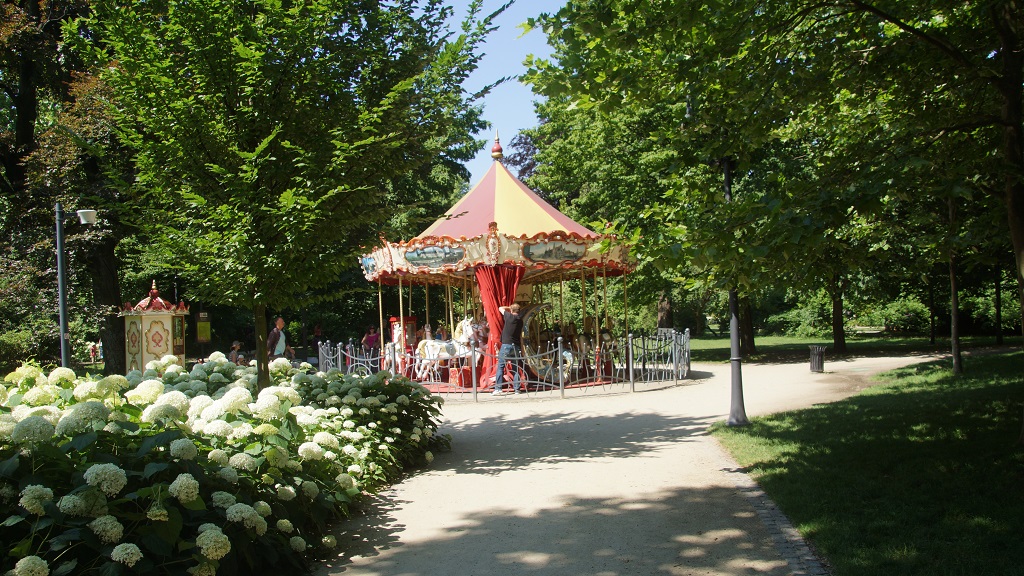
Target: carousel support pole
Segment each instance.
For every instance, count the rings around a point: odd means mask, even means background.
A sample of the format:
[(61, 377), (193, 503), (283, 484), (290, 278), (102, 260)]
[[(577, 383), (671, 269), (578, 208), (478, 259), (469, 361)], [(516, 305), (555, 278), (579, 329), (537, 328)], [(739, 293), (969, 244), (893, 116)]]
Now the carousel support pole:
[(625, 274), (623, 274), (622, 277), (623, 287), (624, 309), (624, 333), (628, 334), (629, 330), (629, 323), (628, 301), (627, 286), (628, 282)]
[(477, 342), (475, 338), (470, 338), (471, 356), (471, 367), (472, 389), (472, 394), (474, 402), (478, 402), (478, 382), (476, 366), (477, 366), (477, 355), (476, 357)]
[(673, 328), (672, 331), (672, 354), (673, 376), (674, 385), (678, 386), (678, 369), (679, 365), (678, 350), (678, 332)]
[(609, 310), (608, 307), (608, 297), (607, 274), (607, 269), (605, 266), (604, 273), (602, 278), (603, 290), (603, 299), (605, 318), (605, 328), (610, 331), (611, 330)]
[(384, 328), (384, 318), (382, 302), (382, 290), (381, 281), (378, 277), (378, 301), (379, 323), (379, 333), (378, 341), (382, 349), (385, 335)]
[(446, 301), (449, 320), (449, 335), (451, 340), (454, 336), (454, 331), (455, 327), (452, 300), (451, 282), (450, 278), (446, 278)]
[(425, 283), (425, 325), (430, 325), (430, 315), (429, 292), (429, 283)]
[(581, 299), (582, 319), (581, 318), (582, 326), (579, 327), (583, 332), (584, 336), (586, 336), (586, 324), (587, 302), (585, 272), (581, 270), (580, 282), (582, 295)]
[(559, 283), (560, 287), (559, 294), (559, 315), (560, 333), (564, 333), (565, 329), (564, 312), (564, 274), (561, 274)]
[(565, 384), (563, 360), (563, 337), (560, 335), (557, 339), (557, 356), (555, 359), (558, 369), (559, 386), (561, 399), (565, 399)]
[(633, 334), (630, 334), (628, 339), (626, 341), (626, 348), (627, 360), (630, 364), (630, 392), (637, 392), (636, 380), (633, 376)]
[[(404, 366), (400, 366), (397, 362), (398, 358), (405, 355), (405, 345), (407, 341), (407, 336), (405, 333), (405, 324), (404, 320), (405, 316), (404, 299), (402, 277), (399, 275), (399, 330), (398, 335), (392, 334), (394, 355), (396, 356), (394, 366), (396, 375), (404, 374)], [(402, 358), (403, 362), (404, 365), (404, 358)]]

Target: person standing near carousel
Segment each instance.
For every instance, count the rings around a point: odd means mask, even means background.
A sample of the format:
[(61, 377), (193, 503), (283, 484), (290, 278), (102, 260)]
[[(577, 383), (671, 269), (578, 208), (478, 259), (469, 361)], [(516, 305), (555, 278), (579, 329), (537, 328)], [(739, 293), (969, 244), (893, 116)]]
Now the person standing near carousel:
[(293, 358), (295, 354), (293, 349), (287, 343), (287, 339), (284, 330), (285, 322), (282, 317), (278, 316), (275, 322), (275, 327), (268, 336), (267, 341), (267, 347), (270, 358), (274, 359), (286, 356)]
[(505, 366), (507, 362), (512, 363), (513, 375), (512, 385), (515, 394), (526, 393), (520, 387), (520, 371), (523, 367), (520, 357), (521, 341), (521, 336), (523, 328), (523, 320), (519, 313), (521, 307), (515, 303), (510, 306), (501, 306), (498, 311), (503, 314), (504, 324), (501, 336), (501, 345), (499, 349), (494, 389), (491, 395), (501, 395), (504, 378)]

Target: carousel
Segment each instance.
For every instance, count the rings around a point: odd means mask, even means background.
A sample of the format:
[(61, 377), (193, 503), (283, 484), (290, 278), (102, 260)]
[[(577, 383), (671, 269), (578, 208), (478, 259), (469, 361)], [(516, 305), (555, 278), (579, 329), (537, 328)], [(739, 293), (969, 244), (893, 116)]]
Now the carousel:
[[(380, 320), (380, 333), (390, 337), (376, 362), (358, 358), (359, 351), (353, 351), (345, 363), (362, 362), (364, 367), (397, 370), (436, 390), (484, 390), (493, 387), (503, 321), (499, 308), (519, 302), (524, 321), (522, 360), (527, 374), (521, 374), (533, 389), (568, 383), (577, 385), (600, 382), (613, 377), (608, 346), (602, 358), (602, 338), (610, 342), (613, 323), (608, 313), (608, 278), (622, 277), (625, 300), (625, 275), (635, 267), (626, 247), (613, 236), (597, 233), (567, 217), (534, 193), (503, 165), (501, 143), (496, 136), (492, 151), (493, 165), (476, 186), (428, 228), (409, 241), (391, 242), (381, 238), (381, 245), (360, 257), (365, 278), (380, 285), (394, 285), (399, 287), (399, 316)], [(428, 295), (431, 289), (443, 291), (448, 307), (439, 316), (453, 329), (451, 339), (436, 340), (431, 332), (429, 303), (424, 326), (417, 326), (417, 318), (407, 314), (404, 294), (416, 288)], [(566, 322), (563, 291), (567, 282), (577, 282), (582, 294), (582, 319), (579, 327), (575, 321)], [(452, 310), (460, 294), (462, 303), (459, 319)], [(628, 333), (628, 320), (618, 323), (623, 334)]]

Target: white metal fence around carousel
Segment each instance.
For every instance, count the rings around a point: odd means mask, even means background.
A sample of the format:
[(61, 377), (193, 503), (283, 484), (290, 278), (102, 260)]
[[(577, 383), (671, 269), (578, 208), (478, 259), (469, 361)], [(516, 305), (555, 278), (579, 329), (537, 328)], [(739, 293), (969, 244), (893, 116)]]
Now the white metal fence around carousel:
[[(596, 346), (584, 338), (568, 342), (563, 338), (541, 343), (524, 342), (524, 353), (519, 359), (526, 370), (520, 371), (520, 379), (527, 394), (559, 394), (564, 398), (567, 389), (588, 393), (595, 391), (632, 391), (676, 384), (688, 376), (690, 365), (690, 330), (679, 331), (662, 329), (651, 335), (631, 335), (619, 338), (604, 335)], [(435, 394), (464, 396), (470, 393), (475, 401), (478, 393), (492, 391), (493, 378), (481, 383), (480, 376), (486, 353), (479, 347), (462, 345), (456, 342), (432, 340), (420, 343), (415, 350), (400, 350), (388, 343), (383, 350), (365, 351), (354, 343), (321, 342), (319, 352), (319, 369), (326, 372), (334, 368), (349, 374), (368, 375), (384, 370), (402, 374), (428, 387)], [(507, 390), (511, 384), (506, 381), (503, 388)], [(493, 355), (491, 366), (498, 362)]]

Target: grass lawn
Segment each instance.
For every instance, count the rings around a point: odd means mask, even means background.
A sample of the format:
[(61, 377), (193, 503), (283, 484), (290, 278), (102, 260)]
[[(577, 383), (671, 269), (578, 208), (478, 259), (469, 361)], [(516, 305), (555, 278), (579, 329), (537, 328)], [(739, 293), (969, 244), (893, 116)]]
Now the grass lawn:
[[(843, 357), (865, 356), (901, 355), (919, 353), (942, 353), (951, 351), (948, 338), (939, 338), (933, 346), (927, 336), (902, 336), (849, 334), (847, 338), (848, 353)], [(829, 358), (835, 358), (831, 338), (805, 338), (782, 336), (760, 336), (755, 339), (757, 353), (744, 358), (744, 361), (764, 363), (769, 362), (789, 362), (809, 361), (809, 345), (823, 345), (828, 347), (825, 353), (826, 366)], [(728, 362), (730, 357), (730, 346), (728, 335), (719, 338), (709, 337), (691, 339), (691, 357), (693, 361), (714, 362)], [(961, 337), (961, 346), (964, 351), (996, 346), (995, 336)], [(1021, 335), (1005, 336), (1003, 347), (1021, 349)]]
[(968, 375), (954, 379), (946, 362), (927, 363), (890, 372), (881, 377), (882, 384), (844, 401), (752, 420), (751, 426), (737, 428), (715, 425), (713, 432), (834, 569), (835, 576), (920, 575), (1024, 575), (1024, 448), (1019, 443), (1024, 403), (1024, 352), (1006, 352), (965, 359)]

